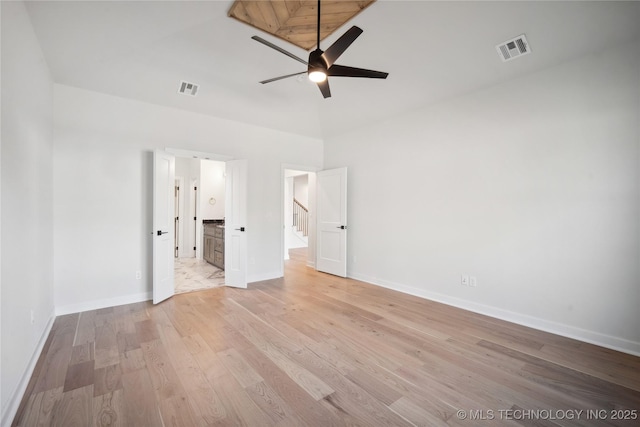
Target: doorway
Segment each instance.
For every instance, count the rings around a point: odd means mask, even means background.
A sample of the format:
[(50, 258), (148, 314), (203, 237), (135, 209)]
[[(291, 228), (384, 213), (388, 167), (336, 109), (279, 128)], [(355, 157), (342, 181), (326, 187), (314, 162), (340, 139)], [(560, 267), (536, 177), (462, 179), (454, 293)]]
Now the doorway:
[(307, 266), (314, 267), (315, 251), (315, 172), (312, 168), (296, 167), (283, 167), (283, 234), (282, 238), (283, 244), (283, 262), (294, 257), (299, 261), (303, 259)]
[[(310, 167), (282, 165), (282, 182), (283, 230), (281, 244), (283, 260), (281, 273), (284, 277), (284, 263), (294, 255), (298, 261), (306, 258), (306, 266), (328, 273), (343, 277), (347, 276), (347, 253), (346, 249), (347, 225), (347, 167), (327, 170), (320, 170)], [(297, 220), (294, 210), (295, 186), (295, 179), (300, 180), (298, 186), (306, 187), (308, 200), (308, 239), (305, 246), (292, 244), (290, 238), (290, 230), (295, 228), (294, 224)], [(304, 179), (299, 176), (306, 176), (306, 183)]]
[[(246, 231), (247, 209), (247, 179), (248, 163), (246, 159), (233, 159), (223, 156), (167, 148), (153, 150), (153, 206), (152, 235), (154, 236), (152, 244), (153, 252), (152, 256), (153, 274), (152, 298), (155, 305), (175, 295), (175, 248), (174, 229), (175, 211), (174, 206), (175, 198), (174, 194), (176, 157), (183, 157), (209, 160), (214, 159), (225, 163), (225, 192), (224, 225), (220, 226), (223, 233), (223, 263), (225, 274), (224, 286), (247, 288), (247, 240)], [(203, 246), (200, 239), (201, 233), (196, 232), (196, 258), (200, 258)], [(202, 229), (202, 218), (199, 222), (196, 214), (194, 220), (196, 230)], [(196, 199), (202, 204), (201, 191), (197, 193)], [(209, 204), (214, 204), (215, 196)], [(197, 245), (198, 240), (201, 244)]]
[[(175, 293), (183, 293), (222, 286), (225, 282), (224, 264), (215, 264), (207, 252), (214, 248), (205, 248), (204, 239), (210, 227), (224, 227), (226, 190), (225, 185), (225, 162), (198, 158), (175, 156), (175, 172), (177, 185), (174, 193), (176, 208), (175, 244), (174, 283)], [(223, 245), (217, 248), (224, 254)]]

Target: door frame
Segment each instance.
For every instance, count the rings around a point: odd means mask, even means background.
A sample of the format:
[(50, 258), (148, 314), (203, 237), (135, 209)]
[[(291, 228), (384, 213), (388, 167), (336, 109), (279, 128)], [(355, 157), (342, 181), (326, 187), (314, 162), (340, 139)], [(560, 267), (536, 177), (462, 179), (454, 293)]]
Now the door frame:
[(284, 210), (285, 198), (285, 193), (284, 189), (286, 181), (286, 170), (293, 170), (307, 172), (309, 175), (309, 207), (310, 211), (308, 243), (307, 264), (309, 266), (315, 268), (316, 258), (315, 240), (316, 232), (315, 214), (316, 204), (316, 185), (315, 174), (323, 169), (316, 166), (292, 164), (281, 164), (280, 201), (280, 211), (279, 215), (281, 228), (280, 239), (280, 253), (282, 256), (280, 267), (279, 276), (284, 276), (284, 266), (285, 230)]
[(178, 227), (178, 237), (175, 239), (178, 246), (178, 251), (177, 256), (179, 259), (185, 248), (185, 229), (184, 192), (186, 189), (183, 176), (176, 176), (175, 180), (179, 189), (178, 197), (176, 198), (178, 205), (177, 204)]
[[(231, 156), (212, 153), (179, 149), (167, 147), (168, 148), (164, 148), (164, 152), (172, 155), (176, 158), (184, 158), (206, 160), (211, 160), (223, 162), (227, 162), (233, 160), (237, 160), (235, 157)], [(245, 276), (247, 273), (247, 266), (245, 262), (244, 266), (245, 272)], [(152, 270), (153, 268), (153, 258), (152, 260)], [(173, 194), (169, 196), (173, 198)], [(196, 244), (196, 248), (200, 246)], [(155, 176), (154, 179), (155, 182)], [(153, 294), (153, 288), (152, 291)]]
[(202, 259), (202, 240), (197, 238), (202, 234), (202, 224), (193, 219), (194, 217), (199, 218), (200, 214), (199, 198), (200, 190), (200, 178), (193, 178), (189, 183), (188, 207), (189, 211), (188, 216), (188, 234), (189, 244), (190, 252), (192, 252), (195, 259)]
[[(164, 149), (167, 153), (172, 154), (177, 158), (182, 158), (219, 161), (221, 162), (225, 162), (236, 159), (232, 156), (224, 155), (215, 153), (172, 148), (169, 147)], [(194, 231), (190, 225), (193, 220), (185, 221), (185, 230), (184, 234), (189, 240), (193, 237), (194, 239), (193, 244), (196, 248), (194, 255), (196, 259), (202, 259), (202, 240), (198, 241), (198, 237), (202, 232), (202, 225), (198, 226), (196, 224)], [(198, 206), (199, 200), (193, 200), (193, 182), (189, 182), (184, 184), (189, 186), (185, 202), (185, 204), (195, 203)], [(196, 180), (198, 186), (200, 185), (199, 180)], [(191, 235), (193, 231), (194, 236)]]

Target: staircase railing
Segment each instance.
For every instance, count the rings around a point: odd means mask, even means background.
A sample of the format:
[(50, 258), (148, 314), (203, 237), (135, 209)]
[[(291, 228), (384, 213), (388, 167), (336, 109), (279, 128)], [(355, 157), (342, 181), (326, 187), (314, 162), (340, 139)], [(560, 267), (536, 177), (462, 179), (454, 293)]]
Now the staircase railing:
[(308, 215), (308, 209), (303, 205), (296, 199), (294, 197), (293, 202), (293, 224), (296, 228), (298, 232), (302, 232), (303, 236), (308, 236)]

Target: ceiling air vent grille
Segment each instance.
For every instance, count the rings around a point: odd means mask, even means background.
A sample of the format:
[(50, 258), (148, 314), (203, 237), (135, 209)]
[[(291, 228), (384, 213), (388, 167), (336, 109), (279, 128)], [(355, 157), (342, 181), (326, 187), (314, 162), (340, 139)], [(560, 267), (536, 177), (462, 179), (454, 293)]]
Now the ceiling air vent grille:
[(496, 48), (503, 62), (509, 61), (513, 59), (517, 58), (530, 53), (531, 51), (530, 47), (528, 43), (524, 34), (517, 37), (502, 43), (496, 46)]
[(184, 81), (181, 81), (180, 84), (179, 89), (179, 93), (191, 96), (196, 96), (199, 86), (196, 84)]

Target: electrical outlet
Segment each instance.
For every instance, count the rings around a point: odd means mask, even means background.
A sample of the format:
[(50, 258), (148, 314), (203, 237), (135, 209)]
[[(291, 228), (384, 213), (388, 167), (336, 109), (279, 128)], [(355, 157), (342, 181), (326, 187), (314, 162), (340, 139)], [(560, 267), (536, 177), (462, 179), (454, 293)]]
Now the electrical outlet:
[(461, 284), (464, 286), (469, 286), (469, 276), (467, 275), (462, 275), (461, 278)]
[(141, 271), (136, 271), (136, 278), (137, 280), (141, 280)]
[(477, 287), (477, 278), (474, 276), (470, 276), (469, 282), (469, 286), (472, 287)]
[(30, 321), (32, 325), (35, 323), (35, 316), (34, 311), (32, 308), (30, 311)]
[(355, 264), (357, 261), (356, 262), (356, 257), (355, 254), (352, 258), (352, 262)]

